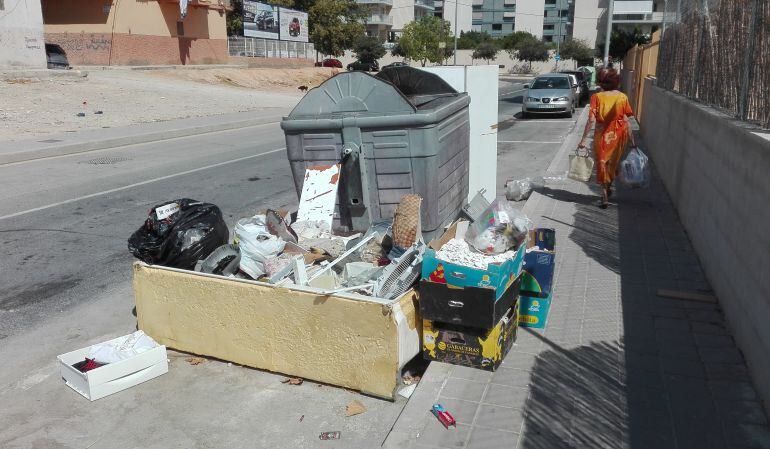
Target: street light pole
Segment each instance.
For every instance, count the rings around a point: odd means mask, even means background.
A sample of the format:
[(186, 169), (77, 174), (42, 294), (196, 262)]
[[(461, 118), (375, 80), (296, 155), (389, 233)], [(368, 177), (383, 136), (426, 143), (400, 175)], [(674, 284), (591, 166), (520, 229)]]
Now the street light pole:
[(605, 41), (603, 62), (605, 67), (609, 64), (609, 54), (611, 35), (612, 27), (613, 23), (614, 7), (614, 0), (609, 0), (609, 5), (607, 11), (607, 27)]
[(558, 66), (560, 58), (560, 45), (561, 37), (562, 19), (561, 10), (558, 10), (559, 17), (557, 33), (557, 47), (556, 56), (555, 70), (558, 71)]
[(458, 1), (460, 0), (455, 0), (454, 23), (454, 40), (453, 65), (457, 66), (457, 54), (458, 32)]

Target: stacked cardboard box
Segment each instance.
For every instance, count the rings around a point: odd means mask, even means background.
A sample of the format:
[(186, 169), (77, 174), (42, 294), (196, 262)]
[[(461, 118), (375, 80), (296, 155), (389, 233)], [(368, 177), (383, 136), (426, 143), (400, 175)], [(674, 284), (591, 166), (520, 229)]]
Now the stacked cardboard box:
[(525, 256), (520, 289), (521, 293), (519, 301), (520, 312), (519, 317), (519, 325), (534, 328), (545, 328), (553, 296), (552, 287), (555, 265), (555, 230), (546, 228), (538, 228), (531, 232), (528, 248)]
[(424, 256), (420, 286), (420, 308), (423, 320), (423, 354), (425, 359), (495, 371), (514, 342), (519, 321), (518, 299), (526, 244), (521, 245), (513, 258), (499, 264), (489, 264), (486, 270), (455, 264), (438, 258), (436, 252), (453, 237), (462, 238), (468, 222), (458, 222), (453, 225), (438, 239), (431, 242)]

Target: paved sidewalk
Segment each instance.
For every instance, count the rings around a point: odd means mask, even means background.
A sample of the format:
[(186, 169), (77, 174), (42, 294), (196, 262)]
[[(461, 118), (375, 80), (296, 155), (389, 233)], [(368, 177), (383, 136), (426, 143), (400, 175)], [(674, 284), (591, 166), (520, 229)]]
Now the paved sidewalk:
[[(749, 378), (743, 357), (730, 335), (718, 305), (656, 297), (658, 288), (710, 293), (710, 287), (661, 181), (655, 175), (650, 189), (617, 191), (609, 209), (600, 210), (594, 186), (568, 180), (533, 194), (525, 209), (537, 226), (556, 228), (558, 250), (554, 299), (545, 331), (520, 328), (517, 342), (496, 374), (433, 362), (383, 446), (405, 448), (588, 448), (677, 449), (770, 448), (768, 421)], [(459, 424), (456, 429), (445, 430), (427, 409), (438, 401), (454, 414)], [(566, 172), (567, 158), (563, 151), (552, 166), (554, 172)]]

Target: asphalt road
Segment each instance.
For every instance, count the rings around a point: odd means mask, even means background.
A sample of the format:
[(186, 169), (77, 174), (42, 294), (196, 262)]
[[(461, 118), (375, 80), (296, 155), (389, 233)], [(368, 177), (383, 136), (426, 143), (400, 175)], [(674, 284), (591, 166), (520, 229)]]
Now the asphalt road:
[[(134, 328), (131, 264), (134, 260), (127, 250), (126, 239), (141, 226), (149, 209), (166, 200), (186, 197), (214, 203), (221, 208), (230, 227), (241, 217), (249, 216), (266, 207), (283, 208), (296, 206), (296, 195), (285, 152), (283, 134), (277, 124), (265, 125), (0, 166), (0, 301), (0, 358), (5, 362), (0, 377), (0, 421), (10, 424), (0, 430), (0, 447), (239, 447), (247, 440), (263, 447), (316, 447), (319, 430), (342, 430), (345, 440), (334, 447), (368, 447), (384, 438), (405, 403), (402, 397), (394, 403), (308, 382), (299, 387), (282, 385), (280, 375), (215, 362), (190, 367), (182, 355), (170, 351), (171, 371), (144, 388), (135, 388), (90, 404), (62, 385), (56, 374), (55, 355), (129, 332)], [(543, 174), (574, 121), (556, 118), (520, 120), (522, 83), (500, 83), (498, 161), (498, 196), (506, 179)], [(354, 398), (363, 401), (369, 411), (356, 419), (344, 417), (345, 404)]]

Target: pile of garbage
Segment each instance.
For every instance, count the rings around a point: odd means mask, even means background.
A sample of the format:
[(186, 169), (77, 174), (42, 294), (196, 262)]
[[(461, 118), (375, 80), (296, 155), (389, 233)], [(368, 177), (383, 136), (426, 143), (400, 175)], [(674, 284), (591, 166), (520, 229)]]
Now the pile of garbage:
[(403, 197), (392, 220), (384, 220), (374, 223), (367, 232), (349, 235), (335, 234), (332, 230), (333, 206), (321, 215), (304, 210), (302, 201), (295, 221), (288, 212), (268, 209), (237, 221), (232, 243), (228, 243), (229, 231), (217, 206), (189, 199), (180, 199), (157, 205), (150, 210), (144, 225), (129, 238), (128, 247), (133, 255), (144, 262), (235, 278), (250, 279), (280, 285), (312, 286), (330, 294), (347, 291), (388, 299), (396, 298), (413, 286), (419, 278), (424, 245), (420, 230), (420, 196), (410, 194)]
[[(374, 222), (365, 233), (343, 233), (332, 230), (339, 166), (308, 168), (297, 214), (290, 214), (284, 210), (267, 209), (237, 221), (231, 243), (230, 233), (217, 206), (186, 198), (159, 204), (150, 210), (144, 224), (128, 239), (128, 247), (133, 255), (144, 262), (229, 277), (255, 280), (277, 285), (311, 286), (330, 294), (347, 291), (387, 299), (398, 298), (419, 280), (425, 246), (421, 233), (421, 197), (412, 193), (403, 196), (392, 218)], [(506, 201), (487, 202), (480, 192), (464, 210), (473, 220), (464, 238), (451, 240), (442, 248), (441, 258), (461, 265), (485, 269), (489, 263), (500, 263), (513, 257), (517, 248), (524, 242), (531, 225), (525, 216)]]

